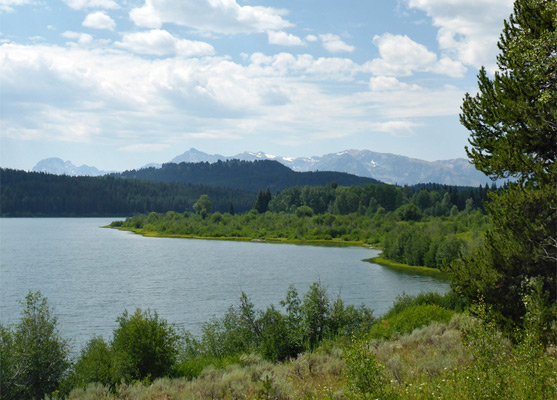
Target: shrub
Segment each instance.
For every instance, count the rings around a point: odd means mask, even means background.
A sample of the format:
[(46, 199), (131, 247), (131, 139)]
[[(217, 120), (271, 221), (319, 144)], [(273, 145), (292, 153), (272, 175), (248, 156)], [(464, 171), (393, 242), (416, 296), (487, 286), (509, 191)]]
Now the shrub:
[(74, 385), (85, 386), (86, 384), (96, 382), (105, 385), (115, 384), (112, 378), (112, 365), (113, 359), (110, 347), (102, 337), (93, 337), (82, 350), (80, 357), (74, 366), (72, 380)]
[(33, 293), (29, 292), (26, 297), (20, 321), (12, 332), (5, 328), (1, 329), (1, 343), (2, 347), (0, 351), (2, 366), (1, 381), (2, 398), (26, 399), (41, 398), (57, 390), (63, 376), (69, 365), (68, 357), (69, 351), (68, 342), (60, 336), (57, 327), (57, 318), (52, 314), (46, 298), (42, 296), (40, 292)]
[(437, 305), (433, 305), (423, 304), (409, 307), (387, 319), (384, 319), (377, 323), (371, 328), (370, 333), (371, 337), (389, 339), (396, 333), (401, 335), (410, 333), (416, 328), (428, 325), (434, 321), (447, 323), (455, 312), (446, 309)]
[(115, 329), (112, 345), (115, 373), (115, 377), (125, 381), (151, 379), (165, 376), (170, 372), (176, 360), (178, 345), (178, 337), (173, 327), (164, 320), (159, 318), (157, 313), (143, 312), (138, 308), (135, 313), (131, 315), (126, 311), (117, 320), (119, 327)]
[(303, 205), (305, 206), (301, 206), (296, 209), (296, 215), (299, 217), (309, 217), (313, 216), (313, 210), (311, 207), (307, 206)]
[(379, 398), (383, 399), (391, 397), (389, 382), (384, 373), (385, 366), (377, 360), (374, 350), (367, 341), (355, 340), (347, 347), (343, 353), (343, 357), (346, 363), (345, 373), (349, 394), (348, 398), (357, 399), (372, 399)]

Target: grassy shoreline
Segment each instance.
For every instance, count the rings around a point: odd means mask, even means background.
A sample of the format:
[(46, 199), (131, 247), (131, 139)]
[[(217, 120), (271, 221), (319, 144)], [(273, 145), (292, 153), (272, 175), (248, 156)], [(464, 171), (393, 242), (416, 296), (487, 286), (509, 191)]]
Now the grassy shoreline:
[(364, 261), (376, 264), (395, 270), (405, 272), (410, 272), (422, 275), (430, 276), (445, 280), (449, 280), (448, 274), (437, 269), (420, 266), (413, 266), (396, 262), (379, 256), (366, 259)]
[(101, 227), (106, 228), (115, 229), (123, 231), (127, 231), (147, 237), (174, 238), (190, 239), (213, 240), (233, 241), (259, 243), (287, 244), (302, 245), (340, 247), (363, 247), (371, 249), (379, 249), (361, 241), (349, 241), (337, 239), (323, 240), (309, 240), (299, 239), (277, 238), (235, 237), (237, 236), (205, 236), (178, 234), (167, 234), (155, 231), (151, 231), (139, 228), (133, 228), (118, 226), (115, 227), (109, 225)]
[[(265, 238), (243, 237), (222, 237), (175, 234), (169, 234), (137, 228), (122, 227), (102, 226), (105, 228), (117, 229), (123, 231), (127, 231), (147, 237), (173, 238), (211, 240), (235, 241), (242, 242), (281, 244), (304, 245), (332, 247), (362, 247), (379, 250), (379, 248), (371, 246), (360, 241), (330, 240), (310, 240), (279, 238)], [(432, 268), (403, 264), (378, 256), (362, 260), (364, 261), (402, 272), (411, 273), (435, 277), (444, 280), (448, 279), (448, 275), (440, 270)]]

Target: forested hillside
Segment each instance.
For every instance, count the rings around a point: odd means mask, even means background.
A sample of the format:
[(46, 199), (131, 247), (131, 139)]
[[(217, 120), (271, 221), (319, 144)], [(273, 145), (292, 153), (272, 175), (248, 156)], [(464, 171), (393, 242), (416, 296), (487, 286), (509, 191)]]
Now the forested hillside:
[(116, 177), (133, 178), (154, 181), (193, 184), (200, 184), (217, 187), (224, 187), (256, 192), (260, 189), (269, 187), (272, 192), (293, 186), (316, 185), (323, 185), (334, 182), (342, 186), (363, 185), (380, 182), (371, 178), (366, 178), (339, 172), (295, 172), (278, 162), (266, 160), (255, 162), (235, 160), (221, 161), (211, 164), (207, 162), (195, 163), (165, 164), (160, 168), (150, 168), (128, 171), (112, 175)]
[(196, 185), (186, 185), (145, 181), (110, 177), (78, 177), (62, 176), (0, 168), (0, 215), (5, 216), (127, 216), (139, 213), (164, 212), (171, 210), (182, 211), (193, 211), (193, 206), (203, 193), (211, 197), (213, 211), (229, 212), (231, 204), (238, 213), (248, 211), (252, 207), (256, 194), (244, 191)]

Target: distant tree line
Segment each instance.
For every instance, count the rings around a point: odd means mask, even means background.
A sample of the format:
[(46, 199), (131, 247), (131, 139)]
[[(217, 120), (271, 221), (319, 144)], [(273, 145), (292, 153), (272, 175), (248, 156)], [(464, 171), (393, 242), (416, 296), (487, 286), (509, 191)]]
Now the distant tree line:
[(232, 204), (235, 211), (241, 213), (251, 210), (255, 197), (254, 193), (226, 188), (218, 188), (199, 185), (190, 185), (143, 181), (135, 179), (125, 179), (108, 176), (102, 177), (77, 177), (63, 176), (9, 169), (0, 169), (0, 215), (5, 216), (127, 216), (140, 213), (176, 211), (193, 211), (193, 206), (203, 193), (211, 198), (213, 211), (228, 212)]
[(334, 182), (343, 186), (360, 186), (380, 182), (371, 178), (362, 177), (346, 173), (326, 171), (306, 172), (296, 172), (278, 162), (269, 160), (251, 161), (230, 160), (213, 163), (206, 162), (194, 163), (171, 163), (163, 164), (161, 168), (149, 168), (127, 171), (112, 175), (116, 177), (132, 178), (153, 181), (193, 184), (201, 184), (211, 186), (233, 188), (257, 193), (259, 189), (268, 187), (272, 193), (292, 186), (323, 185)]
[[(490, 189), (487, 185), (474, 188), (432, 184), (423, 184), (403, 187), (375, 184), (363, 186), (341, 187), (334, 184), (318, 186), (290, 187), (276, 194), (268, 203), (268, 210), (275, 212), (295, 212), (299, 207), (304, 206), (311, 208), (313, 214), (319, 214), (328, 213), (344, 215), (355, 213), (363, 215), (374, 215), (377, 211), (384, 212), (394, 211), (405, 205), (412, 205), (417, 207), (408, 206), (400, 211), (403, 220), (420, 219), (421, 214), (432, 216), (447, 216), (465, 210), (479, 209), (483, 211), (484, 202), (488, 200), (487, 193), (491, 190), (497, 190), (494, 186)], [(412, 215), (412, 209), (420, 213)]]

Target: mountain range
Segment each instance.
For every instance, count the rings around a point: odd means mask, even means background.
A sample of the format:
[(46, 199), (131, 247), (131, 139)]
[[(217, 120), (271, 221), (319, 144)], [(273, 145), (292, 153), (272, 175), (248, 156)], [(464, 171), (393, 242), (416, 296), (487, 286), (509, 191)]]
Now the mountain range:
[[(387, 183), (403, 185), (412, 185), (420, 183), (434, 183), (463, 186), (477, 186), (492, 182), (488, 177), (476, 169), (468, 160), (461, 158), (436, 161), (432, 162), (388, 153), (380, 153), (367, 150), (350, 150), (318, 156), (296, 158), (272, 155), (262, 152), (245, 152), (232, 156), (225, 156), (217, 154), (208, 154), (192, 148), (169, 161), (177, 164), (182, 162), (191, 163), (203, 162), (214, 163), (218, 161), (237, 159), (242, 161), (271, 160), (277, 161), (293, 170), (298, 172), (321, 171), (329, 171), (342, 172), (375, 179)], [(57, 158), (41, 160), (32, 171), (71, 175), (88, 175), (93, 176), (102, 175), (106, 172), (84, 165), (78, 168), (68, 161), (64, 162)], [(150, 164), (144, 167), (159, 167), (162, 165)]]
[(320, 171), (330, 171), (343, 172), (364, 177), (370, 177), (386, 183), (404, 185), (412, 185), (420, 183), (434, 183), (463, 186), (474, 186), (483, 185), (492, 182), (486, 175), (479, 171), (467, 160), (463, 158), (436, 161), (432, 162), (388, 153), (380, 153), (367, 150), (348, 150), (337, 153), (332, 153), (321, 156), (295, 158), (271, 155), (261, 152), (246, 152), (231, 156), (224, 156), (216, 154), (207, 154), (193, 148), (170, 160), (174, 163), (187, 162), (208, 162), (213, 163), (219, 160), (237, 159), (245, 161), (266, 160), (272, 160), (277, 161), (297, 172)]
[(109, 172), (100, 170), (95, 167), (86, 165), (76, 166), (70, 161), (64, 161), (59, 158), (47, 158), (38, 162), (32, 169), (33, 172), (43, 172), (57, 175), (80, 176), (100, 176), (108, 174)]

